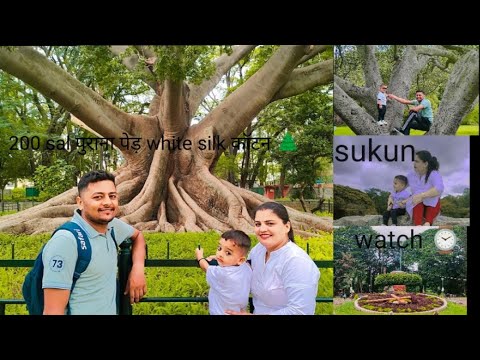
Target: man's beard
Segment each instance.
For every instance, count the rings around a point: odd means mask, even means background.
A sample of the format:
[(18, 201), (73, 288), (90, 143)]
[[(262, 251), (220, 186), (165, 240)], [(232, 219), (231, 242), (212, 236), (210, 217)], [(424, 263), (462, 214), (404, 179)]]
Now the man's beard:
[(96, 218), (89, 216), (91, 215), (86, 214), (87, 219), (93, 223), (103, 225), (108, 224), (115, 216), (115, 211), (112, 211), (112, 216), (109, 220), (105, 220), (101, 218)]

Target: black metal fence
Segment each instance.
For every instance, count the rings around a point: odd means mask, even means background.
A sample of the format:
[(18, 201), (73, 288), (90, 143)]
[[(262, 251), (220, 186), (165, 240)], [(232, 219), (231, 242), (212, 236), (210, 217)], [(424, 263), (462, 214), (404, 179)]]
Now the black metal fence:
[[(132, 265), (131, 250), (131, 241), (127, 240), (120, 245), (120, 249), (118, 257), (118, 273), (120, 285), (119, 293), (123, 294)], [(167, 259), (148, 259), (144, 261), (146, 267), (198, 267), (197, 260)], [(208, 297), (145, 297), (140, 302), (154, 302), (158, 303), (173, 302), (208, 302)], [(14, 247), (12, 243), (12, 260), (0, 260), (0, 267), (32, 267), (35, 260), (14, 260)], [(132, 307), (129, 296), (121, 296), (119, 314), (122, 315), (132, 315)], [(5, 305), (25, 304), (24, 299), (0, 299), (0, 315), (5, 315)], [(314, 261), (319, 268), (333, 268), (333, 260), (323, 260), (321, 261)], [(317, 297), (316, 301), (322, 303), (332, 303), (334, 298), (328, 297)], [(169, 247), (167, 243), (167, 257), (169, 257)], [(307, 242), (307, 254), (309, 251), (309, 246)]]
[[(272, 201), (274, 201), (282, 204), (286, 206), (294, 208), (298, 210), (303, 211), (301, 204), (299, 200), (280, 200), (276, 199)], [(331, 199), (326, 199), (321, 205), (319, 210), (316, 211), (319, 211), (333, 213), (333, 200)], [(304, 200), (307, 210), (310, 211), (315, 208), (316, 208), (320, 200), (316, 199), (306, 199), (308, 200)]]
[(23, 201), (21, 202), (0, 202), (0, 212), (9, 211), (16, 211), (18, 212), (32, 207), (36, 205), (41, 204), (41, 202), (29, 201)]

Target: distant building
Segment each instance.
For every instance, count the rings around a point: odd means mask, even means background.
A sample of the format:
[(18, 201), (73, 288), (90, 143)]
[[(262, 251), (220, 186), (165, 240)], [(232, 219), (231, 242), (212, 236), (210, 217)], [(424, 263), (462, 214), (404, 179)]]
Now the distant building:
[[(267, 185), (263, 188), (265, 188), (265, 192), (264, 196), (268, 197), (268, 198), (273, 200), (277, 197), (285, 198), (288, 194), (290, 190), (290, 185), (284, 185), (283, 190), (280, 195), (280, 185)], [(275, 196), (277, 193), (279, 196)]]

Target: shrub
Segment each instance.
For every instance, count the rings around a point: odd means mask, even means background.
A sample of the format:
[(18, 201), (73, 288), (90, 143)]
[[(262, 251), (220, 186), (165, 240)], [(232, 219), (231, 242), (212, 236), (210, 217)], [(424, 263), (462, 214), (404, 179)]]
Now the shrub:
[(376, 276), (374, 283), (375, 287), (381, 287), (395, 285), (420, 286), (422, 285), (422, 280), (421, 276), (417, 274), (401, 273), (392, 273), (388, 274), (381, 274)]

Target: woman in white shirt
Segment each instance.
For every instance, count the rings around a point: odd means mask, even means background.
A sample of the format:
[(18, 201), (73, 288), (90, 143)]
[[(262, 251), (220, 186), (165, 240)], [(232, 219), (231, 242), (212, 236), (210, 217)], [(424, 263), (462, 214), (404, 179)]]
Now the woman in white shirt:
[[(254, 314), (287, 315), (313, 315), (315, 311), (317, 290), (320, 273), (317, 267), (308, 254), (294, 243), (293, 231), (286, 208), (281, 204), (273, 202), (266, 202), (255, 209), (255, 233), (259, 242), (251, 251), (249, 255), (253, 272), (251, 286), (254, 309)], [(245, 312), (226, 311), (234, 315), (248, 314)]]

